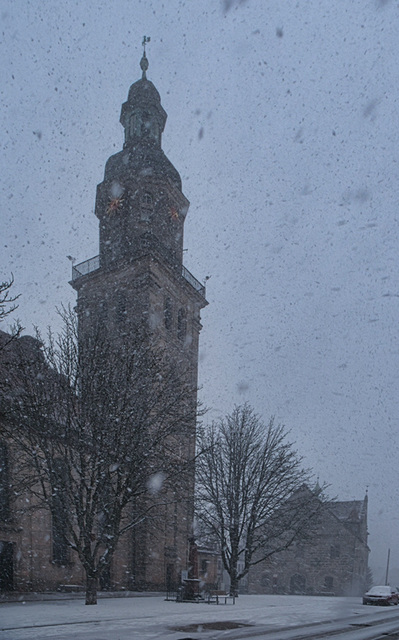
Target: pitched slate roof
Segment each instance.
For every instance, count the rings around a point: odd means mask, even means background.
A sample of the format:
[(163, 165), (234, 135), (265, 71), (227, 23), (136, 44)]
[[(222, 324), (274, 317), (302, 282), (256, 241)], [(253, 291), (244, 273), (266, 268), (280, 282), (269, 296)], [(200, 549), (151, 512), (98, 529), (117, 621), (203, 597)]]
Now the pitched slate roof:
[(332, 502), (329, 504), (329, 508), (340, 521), (358, 521), (363, 515), (364, 504), (362, 500), (355, 500), (351, 501), (342, 501)]

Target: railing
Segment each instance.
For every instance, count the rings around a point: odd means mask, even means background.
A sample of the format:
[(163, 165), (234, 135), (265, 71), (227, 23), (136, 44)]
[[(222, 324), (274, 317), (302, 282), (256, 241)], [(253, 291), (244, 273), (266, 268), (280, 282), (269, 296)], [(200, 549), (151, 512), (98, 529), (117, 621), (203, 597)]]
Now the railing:
[(205, 286), (198, 281), (190, 272), (187, 268), (183, 266), (182, 269), (182, 275), (186, 280), (186, 281), (190, 283), (196, 291), (198, 291), (205, 299), (206, 291)]
[(72, 281), (76, 280), (82, 276), (86, 275), (100, 268), (100, 256), (98, 255), (78, 264), (72, 266)]
[[(81, 277), (99, 269), (100, 265), (100, 256), (98, 255), (78, 264), (72, 266), (72, 282), (78, 279)], [(202, 296), (205, 298), (206, 292), (205, 286), (198, 281), (190, 272), (186, 267), (182, 266), (182, 275), (187, 282)]]

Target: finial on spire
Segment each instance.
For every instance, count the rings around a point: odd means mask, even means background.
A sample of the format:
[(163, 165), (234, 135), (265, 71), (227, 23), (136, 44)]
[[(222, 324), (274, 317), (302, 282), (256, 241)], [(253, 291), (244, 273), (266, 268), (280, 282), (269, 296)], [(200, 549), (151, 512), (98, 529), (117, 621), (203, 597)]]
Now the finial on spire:
[(146, 56), (146, 44), (150, 41), (150, 37), (144, 36), (143, 39), (142, 43), (143, 49), (143, 55), (140, 62), (140, 66), (142, 70), (142, 79), (146, 79), (146, 72), (148, 68), (149, 65), (148, 60)]

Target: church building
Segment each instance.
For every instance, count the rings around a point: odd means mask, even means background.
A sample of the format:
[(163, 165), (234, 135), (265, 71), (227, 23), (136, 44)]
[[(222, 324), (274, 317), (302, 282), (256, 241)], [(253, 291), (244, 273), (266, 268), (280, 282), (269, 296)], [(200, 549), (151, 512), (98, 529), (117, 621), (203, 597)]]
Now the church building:
[[(147, 78), (148, 62), (145, 50), (140, 63), (143, 76), (130, 87), (127, 100), (122, 105), (120, 120), (124, 130), (123, 149), (109, 158), (105, 165), (104, 179), (97, 187), (95, 214), (99, 221), (99, 255), (72, 267), (71, 285), (77, 293), (78, 338), (82, 357), (86, 345), (99, 329), (117, 344), (119, 351), (129, 346), (138, 333), (148, 349), (159, 346), (186, 378), (182, 383), (190, 390), (184, 399), (191, 409), (191, 422), (185, 425), (179, 444), (179, 458), (187, 462), (195, 458), (198, 353), (201, 309), (207, 305), (204, 286), (183, 266), (183, 231), (189, 203), (183, 192), (180, 175), (162, 150), (162, 136), (167, 116), (156, 88)], [(194, 468), (192, 464), (188, 480), (168, 489), (167, 511), (161, 527), (146, 521), (125, 533), (118, 543), (109, 571), (102, 576), (100, 587), (118, 589), (171, 590), (187, 575), (194, 514)], [(17, 523), (13, 521), (11, 510), (7, 505), (7, 524), (0, 523), (0, 555), (7, 568), (7, 579), (2, 588), (21, 590), (50, 590), (84, 584), (84, 575), (78, 562), (61, 563), (54, 555), (58, 548), (53, 539), (56, 533), (49, 514), (32, 512)]]
[(369, 556), (367, 515), (368, 505), (367, 493), (363, 500), (339, 501), (332, 501), (324, 505), (317, 528), (310, 541), (296, 543), (288, 549), (279, 553), (251, 568), (245, 586), (245, 591), (249, 593), (265, 594), (278, 593), (283, 594), (357, 596), (361, 595), (368, 589), (368, 560)]

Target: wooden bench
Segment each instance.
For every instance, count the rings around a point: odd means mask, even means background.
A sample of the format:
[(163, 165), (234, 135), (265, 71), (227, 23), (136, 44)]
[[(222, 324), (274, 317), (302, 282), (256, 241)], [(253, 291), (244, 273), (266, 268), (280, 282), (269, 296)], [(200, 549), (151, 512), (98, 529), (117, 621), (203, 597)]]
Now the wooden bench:
[(224, 591), (210, 591), (207, 596), (206, 602), (209, 604), (213, 603), (218, 605), (221, 604), (229, 604), (227, 603), (235, 604), (235, 596), (229, 594)]
[(68, 593), (78, 592), (82, 592), (85, 591), (85, 587), (83, 585), (65, 584), (61, 584), (57, 586), (57, 591)]

